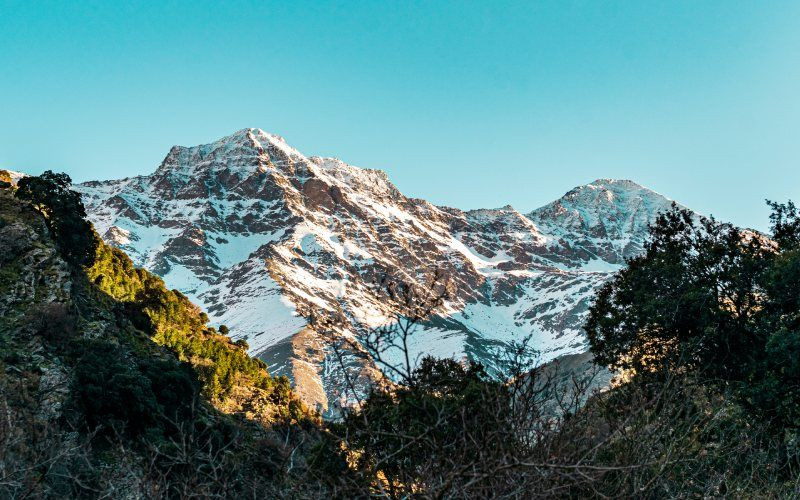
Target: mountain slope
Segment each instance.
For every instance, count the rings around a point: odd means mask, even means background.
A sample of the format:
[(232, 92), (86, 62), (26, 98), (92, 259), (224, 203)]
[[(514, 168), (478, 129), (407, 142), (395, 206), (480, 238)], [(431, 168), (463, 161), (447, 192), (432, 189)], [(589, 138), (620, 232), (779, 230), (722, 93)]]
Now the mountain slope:
[[(159, 277), (135, 267), (123, 252), (100, 242), (93, 260), (84, 267), (66, 259), (65, 245), (72, 241), (50, 230), (51, 222), (61, 216), (47, 206), (46, 217), (8, 186), (0, 187), (0, 406), (4, 413), (0, 428), (0, 498), (175, 497), (189, 491), (198, 496), (240, 496), (257, 488), (269, 496), (288, 495), (291, 489), (305, 490), (305, 483), (291, 475), (306, 467), (305, 452), (322, 438), (318, 417), (307, 411), (290, 390), (288, 380), (270, 377), (263, 363), (248, 357), (240, 347), (205, 325), (205, 314), (179, 293), (167, 290)], [(320, 485), (309, 485), (314, 498)], [(287, 465), (285, 459), (291, 452), (295, 460)], [(88, 238), (97, 238), (88, 226)]]
[[(332, 158), (306, 157), (278, 136), (255, 129), (244, 129), (213, 143), (189, 148), (175, 146), (153, 174), (114, 181), (89, 182), (79, 186), (92, 222), (106, 241), (125, 250), (137, 264), (153, 271), (208, 310), (212, 323), (229, 325), (233, 338), (246, 338), (252, 354), (264, 358), (275, 371), (292, 376), (299, 394), (324, 411), (333, 407), (341, 396), (342, 378), (325, 342), (307, 326), (306, 318), (315, 311), (328, 310), (340, 315), (342, 335), (389, 322), (393, 313), (376, 283), (383, 277), (419, 284), (438, 271), (453, 289), (440, 317), (423, 326), (411, 344), (412, 355), (465, 356), (481, 362), (494, 371), (502, 371), (500, 360), (511, 344), (531, 335), (531, 347), (540, 352), (540, 361), (586, 350), (581, 325), (593, 291), (624, 263), (624, 258), (639, 253), (648, 222), (671, 201), (630, 181), (599, 180), (571, 191), (562, 198), (525, 216), (511, 207), (466, 212), (403, 196), (381, 171), (360, 169)], [(371, 377), (368, 367), (359, 370), (363, 383)]]

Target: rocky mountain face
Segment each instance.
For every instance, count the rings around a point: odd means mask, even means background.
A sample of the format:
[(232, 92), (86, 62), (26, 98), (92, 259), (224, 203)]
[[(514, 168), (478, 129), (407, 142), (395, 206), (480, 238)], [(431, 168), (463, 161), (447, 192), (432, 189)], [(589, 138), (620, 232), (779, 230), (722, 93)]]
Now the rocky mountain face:
[[(624, 259), (641, 252), (648, 225), (671, 201), (630, 181), (602, 179), (575, 189), (546, 206), (524, 215), (511, 207), (462, 211), (403, 196), (382, 171), (357, 168), (333, 158), (307, 157), (287, 144), (281, 137), (255, 129), (245, 129), (210, 144), (193, 147), (174, 146), (154, 174), (119, 180), (89, 182), (79, 185), (90, 219), (106, 241), (125, 250), (137, 264), (150, 270), (206, 308), (213, 324), (227, 324), (234, 339), (246, 338), (252, 354), (266, 360), (275, 371), (291, 376), (300, 395), (324, 412), (342, 404), (342, 376), (325, 340), (308, 325), (307, 317), (316, 311), (332, 311), (340, 318), (339, 335), (392, 322), (393, 312), (376, 282), (385, 276), (411, 283), (423, 283), (436, 272), (445, 278), (452, 291), (437, 317), (417, 330), (410, 344), (411, 353), (471, 358), (500, 373), (502, 357), (512, 344), (529, 336), (541, 362), (587, 350), (581, 326), (594, 291), (624, 264)], [(362, 383), (371, 378), (370, 367), (359, 366)]]

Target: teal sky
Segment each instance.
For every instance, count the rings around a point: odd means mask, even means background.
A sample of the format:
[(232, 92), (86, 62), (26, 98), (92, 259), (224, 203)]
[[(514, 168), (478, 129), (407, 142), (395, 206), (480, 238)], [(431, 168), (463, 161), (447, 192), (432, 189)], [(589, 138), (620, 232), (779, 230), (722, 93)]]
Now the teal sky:
[(601, 177), (630, 178), (702, 212), (745, 226), (767, 228), (764, 198), (800, 200), (800, 1), (600, 1), (274, 2), (0, 2), (0, 167), (37, 173), (45, 169), (66, 171), (77, 181), (128, 176), (152, 172), (173, 144), (192, 145), (209, 142), (243, 127), (258, 127), (281, 135), (307, 155), (335, 156), (358, 166), (384, 169), (405, 194), (460, 208), (496, 207), (509, 203), (526, 212), (562, 195), (569, 188)]

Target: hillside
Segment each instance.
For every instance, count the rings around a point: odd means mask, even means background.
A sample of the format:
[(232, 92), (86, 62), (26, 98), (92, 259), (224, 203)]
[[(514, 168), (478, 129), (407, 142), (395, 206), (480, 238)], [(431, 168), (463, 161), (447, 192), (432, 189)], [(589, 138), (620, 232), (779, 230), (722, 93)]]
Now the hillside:
[(5, 413), (0, 426), (0, 494), (3, 498), (103, 496), (130, 497), (179, 495), (182, 487), (203, 495), (257, 486), (264, 491), (275, 491), (285, 474), (281, 488), (292, 488), (285, 462), (293, 450), (319, 440), (318, 419), (291, 392), (288, 379), (269, 376), (265, 363), (249, 357), (244, 348), (205, 324), (208, 318), (181, 293), (167, 289), (160, 278), (134, 266), (124, 253), (103, 243), (91, 232), (97, 248), (88, 268), (73, 263), (67, 258), (66, 241), (53, 238), (58, 212), (17, 199), (9, 187), (0, 188), (0, 405)]
[[(324, 412), (341, 404), (342, 378), (327, 341), (306, 324), (310, 315), (322, 310), (339, 316), (338, 335), (345, 337), (393, 321), (394, 311), (377, 283), (384, 278), (419, 285), (436, 273), (451, 287), (449, 297), (434, 319), (420, 326), (411, 346), (413, 358), (422, 353), (475, 360), (500, 376), (504, 373), (503, 357), (527, 336), (539, 362), (588, 350), (581, 328), (593, 292), (624, 264), (624, 260), (641, 252), (649, 221), (671, 204), (670, 200), (633, 182), (604, 179), (571, 190), (562, 198), (527, 215), (509, 207), (464, 212), (404, 196), (381, 171), (357, 168), (334, 158), (307, 157), (276, 135), (257, 129), (244, 129), (210, 144), (193, 147), (174, 146), (154, 174), (121, 180), (88, 182), (76, 187), (83, 194), (89, 216), (106, 242), (125, 250), (137, 265), (147, 268), (209, 311), (211, 324), (229, 326), (233, 339), (246, 339), (251, 354), (265, 360), (278, 373), (290, 376), (303, 400)], [(353, 364), (354, 377), (364, 388), (372, 377), (369, 367)]]

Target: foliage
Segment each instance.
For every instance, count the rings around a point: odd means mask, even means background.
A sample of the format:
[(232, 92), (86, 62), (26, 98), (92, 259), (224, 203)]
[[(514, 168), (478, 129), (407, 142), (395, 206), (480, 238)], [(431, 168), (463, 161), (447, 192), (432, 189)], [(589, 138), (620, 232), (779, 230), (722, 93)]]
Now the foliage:
[(796, 206), (792, 201), (782, 204), (767, 200), (767, 203), (772, 210), (770, 217), (772, 228), (772, 236), (781, 248), (785, 250), (797, 248), (800, 244), (800, 215)]
[(80, 348), (82, 354), (76, 366), (73, 391), (77, 406), (90, 430), (100, 429), (104, 433), (123, 432), (132, 437), (140, 437), (145, 431), (157, 425), (158, 407), (151, 380), (144, 376), (129, 360), (125, 359), (123, 350), (112, 343), (99, 341), (81, 343)]
[(162, 439), (174, 435), (176, 425), (195, 419), (194, 411), (200, 389), (196, 374), (190, 366), (172, 359), (153, 357), (135, 357), (121, 345), (101, 340), (77, 340), (73, 347), (78, 357), (75, 366), (75, 376), (72, 389), (75, 406), (88, 430), (104, 436), (111, 436), (122, 433), (132, 438)]
[(284, 377), (275, 378), (269, 375), (263, 362), (250, 356), (227, 337), (216, 333), (206, 325), (208, 317), (189, 301), (187, 297), (176, 290), (168, 290), (160, 278), (142, 269), (135, 268), (129, 258), (120, 250), (101, 243), (97, 247), (94, 265), (87, 270), (87, 276), (100, 290), (122, 304), (135, 326), (149, 333), (155, 342), (169, 348), (182, 360), (189, 362), (195, 369), (203, 385), (205, 394), (212, 399), (225, 399), (236, 387), (255, 387), (266, 392), (269, 400), (279, 415), (285, 418), (304, 419), (307, 415), (305, 408), (292, 394), (289, 381)]
[(201, 385), (194, 370), (189, 364), (171, 359), (163, 359), (155, 357), (146, 357), (139, 360), (136, 367), (143, 377), (149, 380), (159, 409), (158, 414), (170, 422), (179, 422), (189, 420), (193, 416), (192, 411), (200, 393)]
[(56, 174), (49, 170), (38, 176), (24, 177), (19, 180), (15, 196), (30, 203), (44, 215), (47, 224), (65, 260), (75, 265), (90, 266), (93, 260), (97, 243), (91, 224), (85, 220), (86, 213), (79, 193), (70, 190), (71, 178), (65, 173)]
[[(360, 467), (380, 473), (391, 484), (425, 481), (431, 469), (456, 457), (479, 456), (484, 452), (483, 447), (491, 441), (496, 449), (504, 448), (510, 441), (492, 440), (504, 434), (511, 436), (508, 414), (511, 410), (510, 395), (504, 384), (489, 379), (480, 365), (472, 364), (465, 366), (451, 359), (437, 359), (425, 357), (414, 372), (410, 383), (393, 389), (374, 389), (358, 412), (348, 414), (345, 420), (346, 433), (350, 436), (349, 445), (358, 451), (358, 463)], [(465, 443), (464, 438), (467, 434), (471, 439)]]
[(800, 392), (796, 381), (800, 379), (800, 369), (797, 359), (800, 325), (800, 251), (796, 250), (800, 229), (794, 204), (784, 205), (773, 204), (773, 241), (709, 219), (696, 219), (686, 211), (675, 207), (655, 220), (645, 255), (629, 261), (628, 266), (599, 291), (585, 327), (593, 350), (598, 362), (641, 376), (696, 372), (709, 381), (720, 380), (734, 384), (743, 403), (750, 405), (780, 428), (800, 426)]

